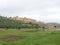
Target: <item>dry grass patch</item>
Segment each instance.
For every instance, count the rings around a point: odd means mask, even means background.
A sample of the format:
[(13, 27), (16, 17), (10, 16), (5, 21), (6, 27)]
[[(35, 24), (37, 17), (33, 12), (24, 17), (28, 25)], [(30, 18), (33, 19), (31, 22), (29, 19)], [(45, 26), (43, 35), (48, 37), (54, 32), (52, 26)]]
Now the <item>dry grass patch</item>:
[(24, 39), (25, 37), (26, 36), (22, 36), (10, 35), (12, 36), (8, 36), (1, 38), (1, 40), (6, 41), (15, 41), (20, 39)]

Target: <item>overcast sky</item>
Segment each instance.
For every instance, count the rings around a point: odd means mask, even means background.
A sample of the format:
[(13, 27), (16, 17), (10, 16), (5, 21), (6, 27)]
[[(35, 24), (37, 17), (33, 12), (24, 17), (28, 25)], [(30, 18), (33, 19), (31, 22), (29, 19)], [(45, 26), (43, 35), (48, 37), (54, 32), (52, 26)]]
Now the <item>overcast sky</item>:
[(0, 0), (0, 15), (5, 16), (13, 16), (11, 17), (15, 16), (24, 17), (31, 18), (41, 21), (48, 23), (46, 22), (55, 22), (60, 23), (60, 0)]

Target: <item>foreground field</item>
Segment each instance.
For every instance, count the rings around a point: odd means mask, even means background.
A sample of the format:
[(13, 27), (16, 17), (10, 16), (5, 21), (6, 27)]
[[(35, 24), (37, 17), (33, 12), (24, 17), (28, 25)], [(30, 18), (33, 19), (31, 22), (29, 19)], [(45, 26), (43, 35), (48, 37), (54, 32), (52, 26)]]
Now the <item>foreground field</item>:
[(34, 31), (28, 31), (14, 30), (0, 30), (0, 45), (60, 45), (60, 31), (36, 31), (38, 32)]

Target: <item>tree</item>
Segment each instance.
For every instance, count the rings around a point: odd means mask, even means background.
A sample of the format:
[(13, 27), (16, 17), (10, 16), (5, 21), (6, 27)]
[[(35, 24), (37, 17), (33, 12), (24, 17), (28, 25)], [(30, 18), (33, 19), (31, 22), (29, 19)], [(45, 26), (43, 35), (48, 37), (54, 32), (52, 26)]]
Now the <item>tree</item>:
[(56, 26), (54, 26), (54, 27), (56, 31)]
[(44, 32), (45, 28), (45, 27), (43, 26), (42, 28)]

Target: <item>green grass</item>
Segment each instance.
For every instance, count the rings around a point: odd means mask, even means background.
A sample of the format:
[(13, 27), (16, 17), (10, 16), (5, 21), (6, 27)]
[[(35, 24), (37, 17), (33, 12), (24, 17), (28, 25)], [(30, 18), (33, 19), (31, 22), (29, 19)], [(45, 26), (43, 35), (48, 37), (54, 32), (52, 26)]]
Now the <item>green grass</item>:
[(19, 30), (15, 30), (11, 29), (13, 30), (0, 30), (0, 38), (2, 38), (10, 35), (14, 35), (23, 36), (27, 36), (23, 39), (21, 39), (14, 41), (4, 41), (0, 39), (0, 45), (60, 45), (60, 31), (43, 31), (31, 32), (27, 32)]

